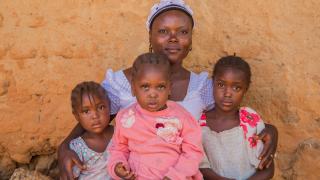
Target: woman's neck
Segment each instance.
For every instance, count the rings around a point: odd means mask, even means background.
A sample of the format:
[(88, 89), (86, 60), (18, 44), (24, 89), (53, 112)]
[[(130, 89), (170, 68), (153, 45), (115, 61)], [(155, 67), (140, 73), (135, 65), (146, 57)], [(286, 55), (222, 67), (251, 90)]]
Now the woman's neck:
[(171, 71), (171, 75), (174, 76), (178, 75), (185, 72), (185, 68), (181, 65), (183, 64), (171, 64), (171, 68), (170, 66)]

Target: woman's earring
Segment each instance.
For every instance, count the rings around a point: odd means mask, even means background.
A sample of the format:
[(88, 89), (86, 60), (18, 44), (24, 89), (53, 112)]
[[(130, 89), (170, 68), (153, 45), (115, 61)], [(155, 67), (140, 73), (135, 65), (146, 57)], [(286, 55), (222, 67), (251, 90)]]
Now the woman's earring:
[(153, 51), (151, 43), (149, 43), (149, 53), (152, 53)]
[(189, 49), (189, 51), (192, 51), (192, 45)]

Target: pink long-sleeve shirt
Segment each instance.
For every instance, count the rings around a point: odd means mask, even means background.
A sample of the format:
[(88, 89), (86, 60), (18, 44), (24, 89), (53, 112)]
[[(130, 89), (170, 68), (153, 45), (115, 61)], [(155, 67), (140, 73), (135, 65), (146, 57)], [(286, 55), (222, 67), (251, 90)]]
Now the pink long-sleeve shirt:
[(119, 179), (114, 170), (117, 163), (122, 162), (126, 167), (131, 169), (137, 176), (137, 179), (161, 179), (165, 177), (176, 180), (183, 179), (201, 179), (202, 177), (198, 169), (200, 163), (203, 157), (201, 141), (201, 130), (195, 119), (181, 106), (174, 102), (168, 100), (166, 109), (156, 112), (150, 112), (143, 109), (136, 103), (118, 113), (116, 119), (116, 126), (111, 145), (109, 146), (110, 158), (108, 164), (108, 171), (112, 178)]

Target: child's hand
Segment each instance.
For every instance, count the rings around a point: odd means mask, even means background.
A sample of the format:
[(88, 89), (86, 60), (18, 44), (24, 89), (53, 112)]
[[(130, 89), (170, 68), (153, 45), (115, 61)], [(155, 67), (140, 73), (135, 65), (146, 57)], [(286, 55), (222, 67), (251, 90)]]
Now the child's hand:
[(135, 175), (132, 171), (128, 171), (125, 167), (122, 162), (118, 162), (120, 163), (117, 163), (115, 167), (115, 171), (116, 175), (120, 177), (121, 178), (128, 180), (133, 180), (135, 179)]
[(164, 180), (171, 180), (171, 179), (165, 176), (163, 179)]

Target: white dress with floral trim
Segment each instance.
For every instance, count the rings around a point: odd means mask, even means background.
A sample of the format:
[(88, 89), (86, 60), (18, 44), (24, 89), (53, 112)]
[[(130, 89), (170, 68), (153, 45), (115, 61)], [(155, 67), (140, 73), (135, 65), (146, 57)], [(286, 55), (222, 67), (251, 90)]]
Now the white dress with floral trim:
[[(199, 120), (201, 115), (204, 110), (208, 110), (214, 107), (213, 93), (212, 80), (208, 78), (208, 73), (204, 72), (197, 74), (191, 71), (190, 79), (186, 96), (182, 101), (176, 102), (184, 107), (187, 111), (191, 113), (196, 120)], [(125, 108), (136, 102), (136, 97), (132, 96), (130, 83), (128, 81), (122, 69), (121, 70), (114, 72), (109, 68), (106, 73), (104, 81), (103, 80), (102, 85), (108, 93), (109, 98), (111, 102), (111, 114), (116, 114), (120, 110)]]
[(258, 141), (254, 141), (253, 138), (254, 135), (260, 133), (265, 127), (263, 122), (259, 115), (252, 109), (247, 107), (244, 107), (239, 109), (240, 121), (240, 125), (231, 129), (223, 131), (218, 133), (205, 126), (202, 127), (202, 142), (206, 155), (204, 159), (200, 165), (200, 168), (210, 168), (216, 173), (223, 177), (242, 180), (243, 179), (247, 179), (255, 173), (260, 161), (258, 158), (263, 148), (263, 144), (260, 140)]
[(72, 140), (69, 145), (70, 149), (71, 149), (76, 152), (80, 160), (86, 165), (87, 169), (83, 171), (81, 171), (75, 165), (73, 168), (73, 172), (74, 176), (79, 178), (79, 180), (100, 180), (102, 179), (107, 180), (111, 179), (107, 171), (107, 166), (108, 154), (107, 149), (103, 152), (102, 153), (96, 152), (89, 148), (85, 142), (81, 137)]

